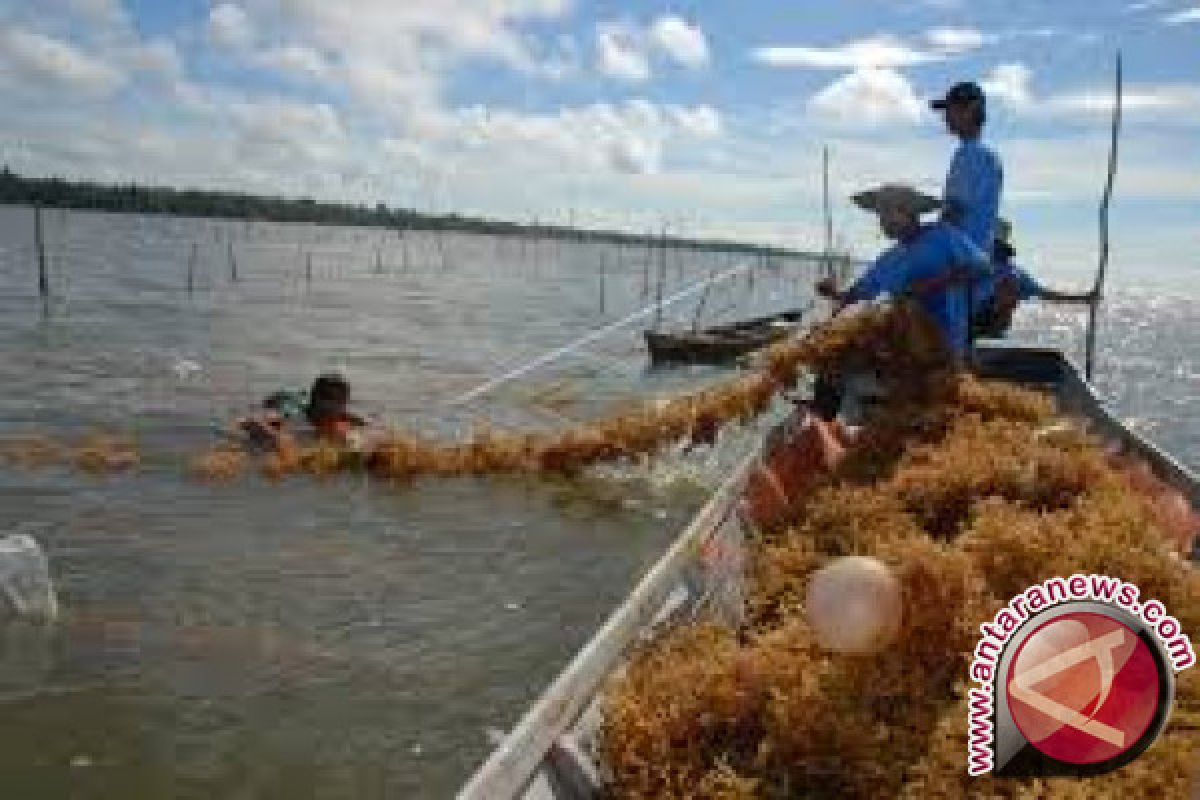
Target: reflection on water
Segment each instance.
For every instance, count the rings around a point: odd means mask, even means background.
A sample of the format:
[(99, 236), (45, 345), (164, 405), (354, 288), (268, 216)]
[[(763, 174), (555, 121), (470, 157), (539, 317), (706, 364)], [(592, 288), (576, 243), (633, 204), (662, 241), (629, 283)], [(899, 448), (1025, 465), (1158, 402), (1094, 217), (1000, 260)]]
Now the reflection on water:
[[(654, 301), (657, 255), (638, 248), (462, 237), (326, 228), (48, 212), (47, 223), (54, 302), (50, 320), (39, 318), (28, 209), (0, 209), (0, 381), (18, 390), (0, 393), (0, 435), (34, 431), (73, 441), (96, 428), (135, 436), (142, 461), (138, 472), (94, 478), (64, 469), (0, 470), (0, 531), (29, 524), (48, 552), (63, 607), (61, 624), (38, 638), (6, 641), (0, 665), (0, 769), (6, 796), (357, 797), (446, 796), (488, 751), (485, 728), (507, 728), (655, 559), (754, 434), (728, 436), (720, 449), (637, 469), (604, 469), (580, 481), (503, 478), (422, 482), (405, 490), (352, 477), (323, 483), (299, 477), (276, 487), (253, 476), (231, 486), (203, 486), (181, 478), (186, 458), (213, 443), (214, 428), (279, 387), (303, 387), (320, 370), (344, 370), (364, 411), (408, 426), (449, 436), (481, 423), (528, 428), (562, 425), (642, 397), (708, 381), (722, 373), (705, 368), (647, 372), (637, 325), (457, 412), (443, 407), (448, 398)], [(795, 261), (765, 266), (710, 291), (701, 322), (806, 303), (812, 267)], [(669, 253), (664, 295), (733, 265), (728, 254)], [(668, 311), (666, 325), (692, 325), (695, 298)], [(189, 252), (196, 242), (195, 292), (186, 292)], [(239, 270), (235, 283), (227, 257), (230, 238)]]

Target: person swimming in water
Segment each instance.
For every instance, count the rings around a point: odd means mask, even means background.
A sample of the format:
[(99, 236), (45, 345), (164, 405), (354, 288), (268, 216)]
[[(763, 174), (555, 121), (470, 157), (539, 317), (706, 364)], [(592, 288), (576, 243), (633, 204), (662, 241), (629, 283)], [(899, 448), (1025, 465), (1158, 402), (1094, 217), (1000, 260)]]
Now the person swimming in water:
[(303, 417), (311, 427), (310, 433), (314, 438), (334, 444), (356, 446), (361, 440), (361, 434), (367, 423), (362, 417), (349, 411), (350, 385), (339, 373), (328, 373), (317, 376), (305, 398), (302, 392), (276, 391), (263, 401), (263, 412), (238, 420), (236, 427), (253, 446), (266, 450), (279, 450), (286, 439), (291, 440), (290, 421)]

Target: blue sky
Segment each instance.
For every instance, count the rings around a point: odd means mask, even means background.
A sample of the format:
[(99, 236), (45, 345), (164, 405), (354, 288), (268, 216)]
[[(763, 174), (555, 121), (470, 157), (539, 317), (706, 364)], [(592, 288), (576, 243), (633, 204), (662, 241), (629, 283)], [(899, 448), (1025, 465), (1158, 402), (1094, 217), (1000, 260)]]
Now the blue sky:
[(1116, 267), (1131, 282), (1143, 274), (1195, 275), (1200, 263), (1200, 12), (1197, 0), (1106, 0), (1053, 2), (934, 0), (815, 2), (584, 2), (580, 0), (234, 0), (227, 2), (126, 0), (0, 0), (0, 158), (22, 172), (115, 180), (202, 186), (554, 220), (645, 230), (668, 224), (681, 233), (730, 236), (807, 247), (819, 246), (819, 165), (822, 146), (831, 148), (838, 239), (864, 257), (881, 244), (872, 219), (848, 206), (848, 193), (877, 181), (903, 180), (937, 191), (954, 145), (926, 103), (956, 79), (975, 79), (990, 92), (988, 133), (1007, 165), (1004, 213), (1016, 221), (1018, 249), (1044, 272), (1070, 279), (1085, 276), (1095, 258), (1095, 211), (1103, 178), (1114, 51), (1120, 46), (1126, 59), (1127, 115), (1114, 215)]

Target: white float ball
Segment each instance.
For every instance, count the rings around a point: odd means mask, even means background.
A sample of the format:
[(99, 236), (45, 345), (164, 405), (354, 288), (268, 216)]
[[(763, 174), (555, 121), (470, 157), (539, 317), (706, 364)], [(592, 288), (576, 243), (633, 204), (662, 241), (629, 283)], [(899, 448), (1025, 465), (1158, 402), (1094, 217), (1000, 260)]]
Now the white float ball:
[(840, 653), (861, 654), (877, 652), (893, 641), (899, 631), (902, 612), (902, 594), (899, 581), (884, 563), (872, 557), (853, 556), (836, 559), (813, 574), (808, 584), (806, 608), (808, 620), (821, 646)]

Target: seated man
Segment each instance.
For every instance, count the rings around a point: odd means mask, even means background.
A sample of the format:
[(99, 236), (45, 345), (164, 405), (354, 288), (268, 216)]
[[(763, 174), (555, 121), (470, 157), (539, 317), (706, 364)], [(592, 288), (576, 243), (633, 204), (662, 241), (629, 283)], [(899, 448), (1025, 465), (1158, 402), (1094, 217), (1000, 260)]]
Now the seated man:
[(1011, 223), (1001, 218), (997, 223), (997, 235), (994, 243), (993, 256), (994, 273), (989, 277), (983, 278), (973, 286), (972, 328), (976, 336), (998, 338), (1007, 335), (1016, 308), (1021, 301), (1037, 298), (1056, 303), (1092, 303), (1093, 292), (1075, 293), (1056, 291), (1043, 286), (1027, 272), (1012, 261), (1015, 251), (1011, 244)]
[(991, 275), (990, 259), (958, 229), (945, 222), (921, 224), (920, 215), (938, 209), (940, 201), (907, 187), (889, 185), (855, 195), (853, 201), (860, 207), (877, 213), (883, 234), (897, 243), (881, 254), (849, 290), (839, 293), (828, 283), (818, 284), (818, 291), (837, 300), (842, 307), (856, 302), (873, 300), (882, 295), (911, 295), (936, 324), (950, 353), (962, 359), (968, 354), (968, 297), (970, 284)]

